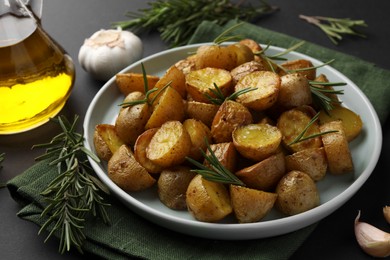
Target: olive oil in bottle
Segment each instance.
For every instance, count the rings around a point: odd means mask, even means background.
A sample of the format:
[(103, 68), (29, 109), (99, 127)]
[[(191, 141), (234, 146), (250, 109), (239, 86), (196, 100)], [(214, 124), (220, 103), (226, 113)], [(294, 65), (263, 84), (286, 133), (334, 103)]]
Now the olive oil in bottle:
[(32, 17), (19, 17), (13, 14), (0, 15), (0, 134), (10, 134), (22, 132), (36, 127), (48, 121), (50, 117), (54, 117), (63, 107), (71, 92), (73, 85), (75, 76), (73, 63), (71, 59), (64, 51), (41, 27), (39, 21)]

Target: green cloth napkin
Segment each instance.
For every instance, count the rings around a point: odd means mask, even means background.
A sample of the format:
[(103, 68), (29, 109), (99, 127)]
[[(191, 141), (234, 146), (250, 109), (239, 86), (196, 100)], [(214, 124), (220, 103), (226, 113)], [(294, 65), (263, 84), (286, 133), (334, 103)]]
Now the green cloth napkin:
[[(316, 224), (285, 235), (269, 238), (244, 241), (233, 241), (211, 240), (181, 234), (156, 225), (140, 217), (128, 209), (114, 198), (106, 198), (113, 205), (107, 209), (112, 223), (109, 227), (99, 219), (94, 219), (86, 224), (85, 232), (88, 237), (82, 249), (107, 259), (128, 259), (132, 257), (151, 259), (288, 259), (305, 240), (315, 228)], [(333, 57), (339, 61), (333, 65), (357, 84), (368, 96), (376, 109), (382, 123), (387, 117), (389, 106), (388, 99), (390, 95), (389, 83), (390, 73), (362, 60), (317, 46), (313, 44), (307, 43), (300, 50), (305, 53), (320, 60), (328, 60)], [(8, 182), (7, 186), (11, 195), (22, 207), (17, 216), (41, 226), (45, 220), (40, 217), (44, 203), (43, 199), (40, 193), (56, 175), (56, 168), (48, 166), (46, 160), (37, 163), (20, 175)], [(300, 40), (246, 23), (237, 29), (237, 33), (252, 38), (261, 42), (270, 42), (274, 45), (288, 47)], [(237, 22), (233, 21), (223, 28), (209, 22), (202, 23), (193, 37), (192, 42), (206, 42), (211, 41), (224, 30)], [(375, 91), (368, 91), (373, 85), (375, 85)]]

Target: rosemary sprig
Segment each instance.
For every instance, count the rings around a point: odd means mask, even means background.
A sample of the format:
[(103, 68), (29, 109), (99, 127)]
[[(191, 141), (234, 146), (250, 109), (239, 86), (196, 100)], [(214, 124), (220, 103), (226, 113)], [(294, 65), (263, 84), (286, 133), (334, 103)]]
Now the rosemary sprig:
[(98, 179), (91, 175), (93, 172), (87, 159), (88, 156), (99, 163), (99, 158), (83, 146), (84, 136), (76, 132), (78, 118), (77, 114), (71, 124), (63, 115), (53, 120), (59, 124), (63, 132), (54, 137), (51, 142), (44, 144), (34, 145), (33, 148), (46, 148), (46, 153), (35, 159), (40, 160), (46, 159), (50, 160), (49, 165), (57, 167), (57, 175), (41, 194), (45, 197), (48, 204), (40, 216), (48, 218), (39, 230), (39, 234), (50, 227), (51, 229), (45, 241), (47, 241), (56, 231), (60, 237), (60, 242), (59, 249), (60, 253), (68, 252), (73, 245), (82, 253), (81, 247), (85, 239), (84, 228), (87, 216), (91, 215), (95, 217), (100, 216), (106, 225), (110, 221), (105, 208), (108, 204), (104, 203), (103, 198), (99, 194), (99, 190), (108, 191), (105, 187)]
[(313, 16), (299, 15), (300, 18), (320, 28), (329, 38), (333, 43), (337, 45), (339, 41), (343, 39), (342, 35), (344, 34), (358, 36), (363, 38), (367, 37), (365, 35), (356, 31), (355, 28), (357, 26), (368, 27), (364, 20), (352, 20), (348, 18), (337, 18), (317, 16)]
[[(120, 103), (119, 106), (121, 106), (124, 108), (131, 106), (135, 106), (133, 105), (148, 103), (146, 104), (152, 105), (157, 97), (170, 85), (172, 81), (170, 81), (163, 87), (161, 89), (155, 88), (149, 90), (149, 87), (147, 79), (147, 74), (143, 63), (141, 63), (142, 72), (143, 76), (144, 88), (145, 98), (143, 99)], [(152, 99), (150, 99), (150, 95), (158, 90), (157, 96), (156, 94)]]
[(207, 93), (204, 94), (208, 100), (212, 103), (217, 105), (221, 105), (224, 101), (229, 100), (234, 100), (239, 96), (248, 92), (256, 90), (258, 88), (252, 88), (250, 87), (239, 90), (226, 97), (224, 95), (215, 82), (214, 85), (214, 89), (209, 89), (214, 95), (216, 97), (213, 97)]
[(199, 0), (195, 1), (189, 0), (158, 0), (147, 3), (150, 7), (145, 9), (141, 9), (136, 12), (129, 12), (125, 15), (132, 19), (121, 21), (113, 23), (114, 27), (120, 27), (123, 29), (130, 29), (136, 33), (146, 32), (156, 30), (160, 33), (162, 40), (171, 44), (171, 47), (175, 46), (186, 45), (200, 23), (204, 21), (212, 21), (219, 25), (224, 25), (229, 21), (233, 19), (240, 19), (244, 21), (250, 21), (262, 16), (275, 12), (278, 8), (270, 5), (264, 1), (259, 1), (260, 5), (256, 7), (249, 4), (244, 6), (245, 0), (237, 3), (232, 3), (228, 0)]
[(310, 89), (313, 96), (314, 102), (318, 106), (323, 109), (326, 113), (328, 113), (334, 108), (334, 104), (338, 104), (342, 103), (338, 100), (331, 97), (330, 95), (340, 95), (344, 94), (343, 90), (326, 89), (324, 86), (330, 86), (334, 87), (339, 86), (344, 86), (347, 84), (343, 82), (325, 82), (309, 81)]
[(318, 112), (309, 122), (302, 131), (293, 141), (288, 144), (288, 145), (292, 145), (296, 143), (300, 142), (313, 138), (326, 134), (335, 132), (339, 132), (336, 130), (331, 130), (306, 136), (305, 135), (309, 128), (318, 120), (320, 112)]
[(185, 157), (188, 161), (198, 167), (200, 169), (196, 169), (190, 170), (200, 174), (204, 178), (210, 181), (222, 183), (227, 184), (232, 184), (242, 186), (246, 186), (239, 178), (223, 166), (215, 155), (210, 146), (206, 138), (205, 141), (207, 145), (207, 149), (210, 155), (207, 155), (202, 149), (201, 152), (203, 156), (211, 165), (208, 167), (189, 157)]

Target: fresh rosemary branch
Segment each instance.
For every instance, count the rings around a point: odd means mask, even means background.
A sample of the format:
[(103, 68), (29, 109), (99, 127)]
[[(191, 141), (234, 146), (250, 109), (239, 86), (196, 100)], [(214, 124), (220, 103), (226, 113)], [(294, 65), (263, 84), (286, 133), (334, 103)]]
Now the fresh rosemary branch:
[(343, 82), (323, 82), (309, 81), (310, 89), (314, 99), (314, 103), (315, 103), (327, 113), (334, 108), (334, 104), (338, 104), (342, 103), (338, 100), (331, 97), (332, 93), (334, 95), (340, 95), (344, 93), (343, 90), (338, 90), (323, 88), (326, 86), (344, 86), (347, 84)]
[(78, 118), (77, 114), (71, 124), (64, 116), (60, 116), (53, 120), (59, 124), (63, 132), (54, 137), (50, 143), (35, 145), (32, 148), (46, 148), (46, 153), (35, 159), (40, 160), (46, 159), (51, 160), (49, 165), (57, 167), (57, 175), (41, 194), (45, 197), (48, 204), (40, 216), (48, 218), (39, 231), (39, 234), (48, 228), (52, 228), (45, 241), (49, 239), (57, 231), (60, 238), (59, 252), (63, 253), (70, 250), (73, 245), (82, 253), (81, 247), (85, 239), (84, 231), (83, 231), (87, 217), (91, 215), (95, 217), (100, 216), (106, 225), (110, 221), (106, 211), (105, 207), (110, 205), (105, 203), (103, 197), (98, 194), (100, 190), (108, 192), (107, 188), (96, 178), (92, 174), (93, 172), (87, 159), (87, 156), (98, 162), (99, 158), (83, 146), (84, 136), (76, 132)]
[(245, 0), (235, 4), (228, 0), (199, 0), (195, 1), (191, 0), (159, 0), (147, 3), (151, 8), (144, 9), (140, 9), (139, 12), (129, 12), (125, 15), (130, 18), (130, 20), (115, 22), (113, 26), (131, 30), (136, 33), (146, 32), (156, 30), (160, 33), (162, 39), (174, 46), (186, 45), (198, 26), (203, 21), (212, 21), (219, 25), (223, 25), (232, 19), (240, 19), (246, 21), (250, 21), (269, 14), (275, 12), (278, 8), (271, 6), (264, 1), (260, 0), (260, 4), (257, 8), (251, 5), (244, 5)]
[(337, 130), (332, 130), (314, 134), (307, 136), (305, 136), (306, 133), (311, 126), (318, 120), (320, 112), (318, 112), (309, 122), (305, 127), (301, 133), (291, 142), (287, 145), (292, 145), (296, 143), (300, 142), (313, 138), (326, 134), (330, 133), (337, 132)]
[(312, 16), (300, 15), (299, 17), (304, 20), (305, 20), (309, 23), (313, 24), (321, 29), (329, 38), (333, 43), (337, 45), (339, 41), (343, 39), (342, 36), (344, 34), (357, 36), (365, 38), (365, 35), (356, 31), (355, 28), (357, 26), (368, 27), (364, 20), (352, 20), (348, 18), (337, 18), (317, 16)]
[(217, 105), (221, 105), (225, 100), (234, 100), (239, 96), (248, 92), (256, 90), (258, 88), (252, 88), (250, 87), (242, 89), (231, 94), (230, 96), (226, 97), (224, 95), (215, 82), (214, 84), (214, 89), (209, 88), (211, 89), (210, 90), (214, 95), (216, 97), (213, 97), (207, 93), (204, 94), (208, 100), (212, 103)]
[(207, 155), (202, 149), (201, 152), (204, 158), (209, 162), (210, 166), (208, 167), (189, 157), (185, 157), (188, 161), (198, 167), (200, 169), (196, 169), (190, 170), (200, 174), (204, 178), (210, 181), (222, 183), (227, 184), (232, 184), (242, 186), (246, 186), (239, 178), (223, 166), (215, 155), (210, 146), (206, 138), (205, 141), (207, 145), (207, 149), (210, 155)]

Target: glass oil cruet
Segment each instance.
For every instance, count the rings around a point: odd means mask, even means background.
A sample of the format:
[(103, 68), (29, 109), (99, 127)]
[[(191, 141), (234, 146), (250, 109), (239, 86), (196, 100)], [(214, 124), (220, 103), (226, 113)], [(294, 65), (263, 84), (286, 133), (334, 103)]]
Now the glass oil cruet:
[(75, 75), (74, 65), (70, 57), (42, 28), (40, 21), (40, 16), (42, 8), (42, 0), (0, 0), (0, 134), (13, 134), (27, 131), (43, 124), (60, 112), (69, 96), (73, 87)]

